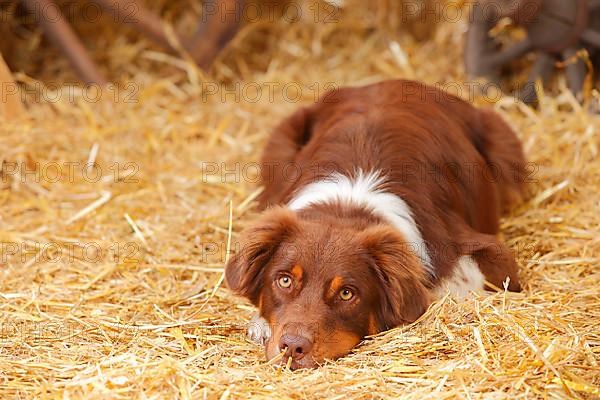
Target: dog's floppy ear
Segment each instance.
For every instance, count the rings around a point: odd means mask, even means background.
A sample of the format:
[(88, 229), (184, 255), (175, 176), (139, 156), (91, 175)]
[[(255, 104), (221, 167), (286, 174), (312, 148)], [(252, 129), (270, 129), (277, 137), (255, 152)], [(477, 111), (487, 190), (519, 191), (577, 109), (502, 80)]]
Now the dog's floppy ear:
[(262, 288), (262, 276), (265, 268), (277, 250), (281, 242), (295, 232), (298, 228), (298, 220), (294, 213), (282, 207), (275, 207), (265, 212), (263, 216), (251, 227), (241, 233), (242, 241), (238, 247), (238, 251), (229, 259), (225, 267), (225, 276), (228, 287), (238, 294), (246, 297), (256, 305)]
[(372, 266), (378, 278), (380, 287), (380, 303), (378, 313), (380, 329), (387, 329), (413, 322), (420, 317), (429, 305), (429, 292), (425, 285), (426, 277), (421, 262), (410, 246), (399, 233), (389, 226), (376, 226), (363, 231), (360, 238), (363, 248), (367, 251), (373, 262)]

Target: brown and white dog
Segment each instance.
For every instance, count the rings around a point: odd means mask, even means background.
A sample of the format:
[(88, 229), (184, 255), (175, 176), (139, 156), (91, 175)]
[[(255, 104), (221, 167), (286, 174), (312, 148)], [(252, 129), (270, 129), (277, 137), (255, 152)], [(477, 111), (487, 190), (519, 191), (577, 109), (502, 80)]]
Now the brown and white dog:
[(485, 280), (499, 289), (508, 282), (508, 290), (520, 291), (516, 264), (512, 252), (496, 238), (501, 211), (521, 197), (526, 166), (521, 145), (512, 129), (493, 111), (480, 109), (437, 89), (414, 82), (399, 80), (383, 82), (363, 87), (338, 89), (328, 93), (312, 106), (300, 109), (276, 128), (267, 143), (262, 161), (263, 192), (260, 204), (266, 209), (258, 222), (244, 232), (239, 250), (226, 264), (226, 281), (233, 291), (248, 298), (259, 308), (260, 317), (249, 330), (255, 340), (265, 340), (267, 358), (271, 359), (284, 352), (283, 362), (291, 361), (291, 368), (314, 367), (324, 361), (345, 355), (365, 337), (416, 320), (427, 308), (430, 303), (448, 290), (460, 296), (483, 289)]

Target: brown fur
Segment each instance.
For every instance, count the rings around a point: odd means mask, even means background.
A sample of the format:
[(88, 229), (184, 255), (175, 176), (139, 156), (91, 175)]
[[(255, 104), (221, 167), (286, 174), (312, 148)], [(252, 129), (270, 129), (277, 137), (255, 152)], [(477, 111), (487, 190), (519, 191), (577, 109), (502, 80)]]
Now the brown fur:
[[(484, 276), (499, 288), (506, 277), (510, 278), (510, 290), (520, 290), (515, 260), (509, 249), (496, 239), (501, 211), (520, 198), (524, 176), (524, 157), (517, 136), (500, 117), (491, 111), (477, 109), (457, 98), (430, 87), (408, 81), (389, 81), (364, 87), (340, 89), (329, 93), (312, 106), (300, 109), (276, 127), (267, 144), (262, 162), (264, 190), (260, 202), (266, 210), (260, 220), (243, 235), (242, 250), (225, 266), (228, 286), (258, 305), (260, 296), (260, 313), (272, 324), (273, 337), (267, 344), (267, 355), (270, 359), (280, 352), (282, 335), (299, 335), (311, 342), (311, 351), (294, 359), (294, 367), (313, 366), (324, 360), (346, 354), (364, 336), (416, 320), (430, 303), (429, 290), (451, 274), (460, 255), (471, 255), (479, 264)], [(288, 203), (300, 187), (335, 172), (350, 175), (358, 168), (367, 171), (380, 170), (387, 176), (386, 191), (400, 197), (409, 205), (427, 246), (436, 276), (427, 275), (407, 240), (390, 225), (364, 208), (336, 203), (313, 205), (296, 213), (275, 205)], [(351, 288), (355, 295), (350, 302), (341, 301), (331, 287)], [(283, 273), (293, 278), (293, 285), (284, 291), (276, 282)]]

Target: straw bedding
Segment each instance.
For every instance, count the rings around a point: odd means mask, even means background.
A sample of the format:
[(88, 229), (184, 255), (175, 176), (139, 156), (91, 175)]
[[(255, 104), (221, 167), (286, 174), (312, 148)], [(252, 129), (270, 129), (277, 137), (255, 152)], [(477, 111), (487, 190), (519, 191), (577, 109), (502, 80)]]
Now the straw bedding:
[[(465, 80), (460, 60), (465, 22), (441, 22), (431, 40), (418, 44), (400, 28), (400, 5), (383, 2), (363, 11), (359, 0), (347, 2), (333, 23), (314, 23), (308, 12), (298, 21), (260, 21), (246, 26), (217, 62), (211, 74), (203, 75), (180, 57), (167, 56), (144, 39), (103, 19), (88, 26), (74, 16), (76, 27), (110, 78), (120, 83), (120, 90), (99, 96), (77, 89), (68, 92), (59, 85), (74, 79), (65, 61), (39, 39), (39, 31), (20, 35), (21, 44), (29, 46), (27, 60), (16, 54), (17, 78), (27, 91), (28, 118), (1, 123), (0, 158), (5, 162), (0, 191), (0, 236), (3, 248), (0, 272), (0, 398), (394, 398), (435, 399), (600, 398), (600, 133), (600, 118), (585, 110), (599, 98), (590, 91), (590, 105), (579, 106), (558, 78), (551, 93), (544, 94), (538, 110), (525, 107), (508, 96), (494, 99), (493, 106), (509, 120), (523, 140), (531, 167), (529, 198), (502, 221), (502, 233), (508, 245), (516, 251), (525, 291), (481, 296), (459, 303), (449, 298), (433, 305), (419, 323), (370, 338), (350, 356), (316, 370), (291, 372), (265, 364), (262, 349), (245, 339), (245, 325), (255, 310), (222, 287), (222, 272), (229, 241), (233, 247), (240, 231), (257, 216), (251, 202), (256, 193), (253, 164), (272, 125), (301, 104), (308, 104), (328, 83), (357, 85), (395, 77), (414, 78), (456, 89)], [(185, 2), (154, 3), (165, 19), (189, 28), (199, 11)], [(490, 101), (463, 90), (462, 95), (481, 105)], [(4, 24), (26, 24), (26, 15)], [(206, 82), (223, 85), (216, 95)], [(279, 83), (270, 97), (266, 82)], [(300, 93), (282, 91), (285, 83)], [(222, 99), (224, 86), (233, 90)]]

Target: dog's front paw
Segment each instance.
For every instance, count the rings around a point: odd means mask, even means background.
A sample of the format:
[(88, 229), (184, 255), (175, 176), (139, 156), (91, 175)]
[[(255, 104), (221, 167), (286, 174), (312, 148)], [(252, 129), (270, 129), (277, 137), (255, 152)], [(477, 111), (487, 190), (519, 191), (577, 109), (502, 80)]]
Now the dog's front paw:
[(256, 314), (249, 323), (247, 332), (249, 339), (258, 344), (265, 345), (265, 344), (271, 336), (271, 330), (267, 321), (263, 318)]

